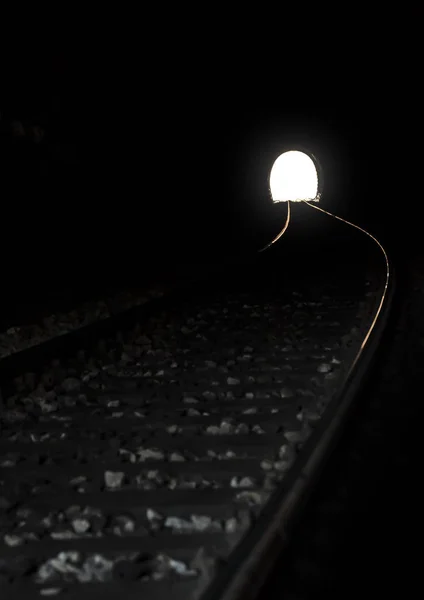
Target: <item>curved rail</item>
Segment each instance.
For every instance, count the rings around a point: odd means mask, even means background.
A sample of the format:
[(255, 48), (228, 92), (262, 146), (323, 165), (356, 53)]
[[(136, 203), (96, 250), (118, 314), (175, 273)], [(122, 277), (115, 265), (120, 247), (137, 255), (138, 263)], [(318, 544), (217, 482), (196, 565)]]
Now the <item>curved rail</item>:
[(382, 252), (385, 260), (386, 268), (386, 279), (382, 295), (375, 315), (367, 333), (365, 336), (360, 348), (351, 366), (347, 376), (348, 378), (350, 376), (362, 353), (376, 324), (386, 298), (388, 288), (391, 274), (390, 273), (390, 266), (387, 253), (381, 243), (369, 232), (357, 225), (343, 218), (333, 214), (328, 211), (310, 203), (307, 201), (303, 201), (309, 206), (323, 213), (357, 229), (372, 239), (378, 246)]
[[(273, 506), (258, 524), (256, 541), (251, 542), (250, 550), (244, 560), (241, 568), (235, 569), (233, 577), (223, 590), (219, 600), (258, 600), (261, 596), (263, 588), (281, 552), (287, 547), (292, 535), (294, 526), (299, 522), (302, 510), (305, 506), (323, 468), (327, 459), (332, 453), (366, 380), (391, 312), (391, 307), (396, 286), (395, 275), (392, 275), (387, 300), (384, 304), (381, 318), (376, 321), (377, 325), (363, 358), (357, 365), (354, 377), (346, 387), (351, 370), (346, 378), (341, 393), (335, 396), (326, 410), (327, 414), (304, 448), (304, 461), (297, 465), (296, 472), (287, 478), (286, 486), (276, 498)], [(212, 600), (211, 594), (206, 600)]]
[[(363, 228), (318, 206), (312, 204), (306, 200), (301, 201), (315, 209), (358, 230), (365, 234), (376, 243), (382, 252), (385, 260), (386, 270), (386, 279), (382, 295), (375, 315), (368, 331), (365, 336), (357, 355), (354, 360), (349, 371), (348, 376), (349, 377), (353, 370), (363, 351), (374, 328), (383, 306), (387, 293), (390, 277), (390, 266), (387, 253), (382, 245), (377, 238)], [(283, 227), (276, 237), (258, 252), (262, 252), (268, 249), (282, 237), (288, 228), (290, 221), (290, 201), (287, 201), (287, 216), (286, 221)]]
[(264, 247), (258, 252), (263, 252), (269, 248), (283, 236), (287, 229), (289, 225), (290, 219), (290, 201), (288, 201), (287, 204), (287, 216), (286, 221), (282, 229), (275, 238)]
[[(243, 568), (239, 568), (223, 592), (221, 600), (257, 599), (273, 563), (283, 548), (287, 545), (294, 522), (298, 520), (301, 508), (305, 503), (326, 459), (334, 446), (349, 415), (360, 390), (385, 327), (392, 302), (394, 282), (387, 253), (381, 243), (371, 234), (361, 227), (308, 202), (304, 201), (308, 205), (364, 233), (374, 241), (382, 252), (385, 260), (386, 272), (384, 287), (377, 309), (366, 334), (344, 378), (340, 393), (332, 401), (330, 406), (326, 409), (327, 413), (326, 417), (317, 429), (304, 450), (305, 461), (303, 465), (299, 464), (298, 469), (279, 498), (275, 499), (274, 510), (269, 512), (269, 521), (265, 516), (261, 523), (261, 532), (244, 559)], [(279, 235), (262, 250), (267, 249), (279, 239), (288, 228), (288, 220)], [(359, 363), (359, 358), (364, 355), (363, 360)], [(352, 372), (356, 375), (352, 381)]]

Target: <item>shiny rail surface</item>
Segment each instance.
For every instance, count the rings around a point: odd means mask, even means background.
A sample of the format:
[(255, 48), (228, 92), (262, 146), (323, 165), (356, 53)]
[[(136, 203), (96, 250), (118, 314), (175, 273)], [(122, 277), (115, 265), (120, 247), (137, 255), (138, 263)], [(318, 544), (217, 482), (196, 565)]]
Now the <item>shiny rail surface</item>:
[(348, 273), (328, 268), (280, 278), (266, 260), (204, 278), (158, 301), (0, 362), (0, 381), (3, 392), (0, 445), (0, 590), (2, 598), (163, 598), (171, 592), (176, 599), (233, 599), (245, 597), (249, 571), (255, 575), (275, 542), (275, 527), (283, 538), (326, 454), (342, 420), (343, 403), (358, 381), (366, 358), (356, 359), (373, 324), (377, 324), (370, 338), (370, 349), (380, 333), (376, 316), (386, 284), (384, 268), (355, 263)]

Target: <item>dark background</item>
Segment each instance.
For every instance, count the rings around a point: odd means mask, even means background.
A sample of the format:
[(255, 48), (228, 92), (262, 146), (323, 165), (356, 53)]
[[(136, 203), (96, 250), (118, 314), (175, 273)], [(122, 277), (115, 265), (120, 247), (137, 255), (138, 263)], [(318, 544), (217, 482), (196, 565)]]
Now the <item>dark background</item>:
[[(404, 8), (373, 15), (360, 14), (349, 6), (341, 13), (322, 14), (320, 7), (304, 22), (307, 6), (294, 16), (284, 12), (282, 6), (232, 15), (216, 11), (170, 15), (126, 16), (124, 26), (73, 29), (71, 36), (58, 26), (50, 44), (18, 43), (9, 49), (3, 72), (3, 90), (0, 109), (4, 124), (17, 119), (27, 126), (38, 125), (46, 132), (40, 144), (2, 134), (1, 238), (3, 298), (25, 297), (26, 301), (49, 290), (95, 288), (106, 281), (122, 284), (166, 271), (175, 263), (197, 265), (256, 250), (278, 231), (285, 217), (283, 207), (273, 207), (269, 197), (268, 178), (273, 161), (283, 150), (299, 143), (317, 154), (325, 175), (322, 206), (371, 230), (387, 244), (415, 253), (421, 244), (420, 188), (422, 123), (419, 34), (421, 26), (421, 10)], [(308, 213), (301, 214), (299, 236), (308, 232)]]

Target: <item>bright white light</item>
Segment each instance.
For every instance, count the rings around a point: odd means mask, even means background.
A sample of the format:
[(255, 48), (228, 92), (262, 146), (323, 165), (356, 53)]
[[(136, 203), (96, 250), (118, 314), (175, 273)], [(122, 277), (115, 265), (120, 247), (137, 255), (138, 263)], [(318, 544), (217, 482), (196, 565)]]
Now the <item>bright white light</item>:
[(280, 155), (273, 164), (270, 175), (270, 186), (273, 202), (294, 201), (319, 201), (318, 190), (318, 177), (315, 165), (312, 159), (305, 153), (298, 151), (289, 151)]

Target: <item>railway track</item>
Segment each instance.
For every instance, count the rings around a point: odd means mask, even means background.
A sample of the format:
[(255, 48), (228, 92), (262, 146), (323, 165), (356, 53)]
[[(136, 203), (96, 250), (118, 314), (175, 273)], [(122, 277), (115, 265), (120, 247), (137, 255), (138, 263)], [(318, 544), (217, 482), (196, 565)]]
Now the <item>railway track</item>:
[(171, 592), (176, 599), (232, 599), (254, 597), (281, 544), (285, 541), (351, 405), (379, 339), (390, 302), (385, 305), (365, 351), (363, 345), (380, 305), (387, 277), (377, 251), (367, 249), (348, 266), (327, 265), (318, 271), (314, 264), (286, 272), (282, 279), (274, 267), (290, 248), (286, 246), (269, 257), (220, 272), (187, 285), (164, 298), (9, 357), (0, 362), (0, 378), (3, 396), (0, 445), (0, 589), (2, 598), (163, 598)]
[[(388, 321), (375, 360), (336, 451), (330, 457), (286, 548), (278, 558), (272, 573), (260, 595), (260, 599), (276, 599), (305, 600), (318, 597), (337, 598), (341, 596), (356, 597), (365, 590), (381, 596), (398, 589), (403, 593), (415, 590), (420, 578), (419, 557), (411, 540), (411, 531), (415, 537), (420, 530), (422, 498), (420, 480), (415, 474), (420, 472), (422, 407), (411, 390), (420, 388), (422, 377), (422, 278), (423, 268), (416, 261), (398, 259), (397, 284)], [(389, 489), (388, 482), (396, 472), (396, 484)]]

